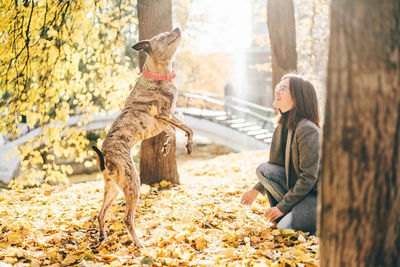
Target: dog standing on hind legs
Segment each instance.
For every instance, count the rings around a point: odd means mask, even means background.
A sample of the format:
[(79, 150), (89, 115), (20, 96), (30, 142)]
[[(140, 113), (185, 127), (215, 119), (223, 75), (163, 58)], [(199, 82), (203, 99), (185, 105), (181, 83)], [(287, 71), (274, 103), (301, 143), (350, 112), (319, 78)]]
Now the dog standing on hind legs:
[(177, 92), (177, 88), (171, 80), (176, 76), (172, 69), (172, 62), (181, 38), (180, 28), (176, 28), (170, 32), (160, 34), (149, 40), (141, 41), (132, 47), (136, 51), (145, 51), (148, 55), (143, 67), (142, 73), (133, 89), (125, 101), (125, 105), (121, 112), (113, 123), (103, 143), (101, 151), (96, 146), (92, 147), (98, 155), (99, 168), (104, 178), (104, 201), (98, 217), (101, 242), (105, 237), (105, 216), (108, 209), (119, 192), (118, 188), (123, 191), (126, 201), (126, 208), (124, 221), (137, 248), (143, 246), (136, 234), (134, 224), (134, 217), (136, 206), (140, 196), (140, 179), (131, 156), (131, 148), (141, 141), (159, 134), (164, 131), (167, 135), (167, 139), (162, 148), (162, 154), (168, 154), (174, 138), (174, 126), (186, 132), (187, 140), (186, 150), (190, 156), (192, 149), (192, 139), (193, 133), (192, 129), (179, 120), (174, 114)]

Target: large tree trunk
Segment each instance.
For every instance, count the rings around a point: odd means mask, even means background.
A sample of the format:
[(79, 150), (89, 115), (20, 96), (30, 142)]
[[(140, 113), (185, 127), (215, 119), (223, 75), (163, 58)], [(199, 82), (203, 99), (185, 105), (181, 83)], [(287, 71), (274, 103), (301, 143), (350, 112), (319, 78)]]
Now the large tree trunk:
[[(164, 132), (154, 137), (141, 142), (140, 163), (140, 172), (141, 182), (147, 184), (153, 184), (165, 180), (175, 184), (179, 184), (179, 176), (177, 171), (176, 156), (176, 142), (174, 141), (171, 147), (170, 152), (166, 157), (161, 154), (162, 145), (167, 140)], [(172, 30), (172, 5), (171, 0), (138, 0), (137, 6), (138, 10), (139, 28), (139, 39), (142, 40), (148, 39), (160, 33)], [(145, 61), (146, 55), (144, 52), (140, 52), (139, 59), (140, 67), (141, 69)]]
[(296, 38), (294, 12), (293, 0), (267, 0), (267, 22), (270, 39), (272, 67), (272, 91), (285, 73), (297, 71), (297, 63)]
[(320, 188), (319, 225), (321, 261), (321, 266), (400, 266), (400, 4), (399, 0), (332, 0), (331, 9), (331, 31), (328, 66), (327, 97), (324, 130), (322, 173)]

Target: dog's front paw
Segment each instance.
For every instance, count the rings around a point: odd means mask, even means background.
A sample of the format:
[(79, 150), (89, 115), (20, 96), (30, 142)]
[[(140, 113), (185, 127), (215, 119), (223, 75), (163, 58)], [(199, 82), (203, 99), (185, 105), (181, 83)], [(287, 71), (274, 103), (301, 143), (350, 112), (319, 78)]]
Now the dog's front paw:
[(193, 142), (188, 142), (186, 146), (187, 154), (190, 155), (192, 154), (192, 150)]
[(145, 247), (143, 243), (139, 240), (135, 240), (134, 243), (134, 245), (138, 248), (144, 248)]
[(105, 234), (100, 234), (99, 238), (99, 242), (102, 243), (104, 242), (105, 243), (109, 242), (108, 241), (108, 236)]
[(161, 151), (163, 155), (164, 156), (168, 155), (170, 151), (171, 145), (172, 144), (165, 143), (163, 146)]

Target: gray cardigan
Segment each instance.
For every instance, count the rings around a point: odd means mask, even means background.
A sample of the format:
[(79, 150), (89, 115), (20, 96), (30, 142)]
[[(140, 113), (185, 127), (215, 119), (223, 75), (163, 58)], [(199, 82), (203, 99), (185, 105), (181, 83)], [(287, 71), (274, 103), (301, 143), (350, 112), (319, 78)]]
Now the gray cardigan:
[[(270, 150), (269, 163), (278, 164), (285, 167), (286, 175), (286, 182), (289, 190), (281, 201), (276, 205), (282, 212), (287, 213), (293, 209), (294, 225), (298, 222), (298, 224), (303, 224), (301, 217), (311, 212), (312, 216), (316, 217), (317, 190), (317, 186), (321, 153), (321, 149), (322, 132), (318, 126), (309, 120), (304, 119), (299, 122), (294, 130), (288, 130), (286, 145), (285, 159), (283, 160), (281, 136), (282, 126), (278, 125), (273, 134)], [(289, 174), (289, 162), (292, 161), (294, 172)], [(261, 192), (262, 185), (260, 182), (254, 187)]]

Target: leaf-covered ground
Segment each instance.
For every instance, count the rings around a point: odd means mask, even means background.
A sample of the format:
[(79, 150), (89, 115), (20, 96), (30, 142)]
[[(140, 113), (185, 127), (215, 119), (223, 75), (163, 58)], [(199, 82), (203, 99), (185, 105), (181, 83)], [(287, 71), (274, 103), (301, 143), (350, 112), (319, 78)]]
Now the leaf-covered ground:
[(137, 265), (156, 266), (166, 265), (179, 266), (316, 266), (318, 259), (318, 239), (305, 233), (278, 229), (261, 215), (269, 203), (260, 196), (252, 207), (243, 206), (239, 204), (241, 193), (256, 182), (254, 170), (258, 164), (266, 159), (266, 152), (246, 152), (221, 156), (208, 160), (190, 160), (179, 165), (181, 185), (176, 188), (164, 183), (155, 187), (141, 186), (142, 195), (136, 214), (136, 228), (146, 247), (138, 250), (132, 245), (123, 221), (125, 202), (121, 195), (107, 213), (107, 223), (108, 241), (100, 244), (98, 240), (98, 230), (97, 215), (102, 203), (103, 193), (103, 181), (97, 181), (64, 186), (53, 186), (23, 190), (0, 191), (0, 265), (40, 266), (44, 265), (63, 266), (72, 265), (87, 266), (122, 265), (133, 266)]

